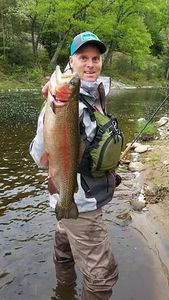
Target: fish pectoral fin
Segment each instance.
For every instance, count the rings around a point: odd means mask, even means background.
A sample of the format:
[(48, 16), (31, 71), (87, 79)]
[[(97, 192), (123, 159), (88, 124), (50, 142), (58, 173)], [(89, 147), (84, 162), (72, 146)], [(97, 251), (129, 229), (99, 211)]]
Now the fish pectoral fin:
[(48, 167), (49, 159), (49, 154), (46, 150), (42, 155), (40, 159), (40, 163), (41, 167), (46, 168)]
[(59, 192), (57, 188), (55, 183), (54, 182), (52, 177), (48, 177), (48, 190), (51, 195), (53, 194), (57, 194), (55, 193), (59, 194)]

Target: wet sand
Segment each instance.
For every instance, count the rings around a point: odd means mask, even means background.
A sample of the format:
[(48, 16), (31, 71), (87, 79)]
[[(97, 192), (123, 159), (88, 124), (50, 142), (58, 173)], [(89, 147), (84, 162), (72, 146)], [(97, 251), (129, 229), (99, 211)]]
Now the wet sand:
[[(111, 237), (112, 243), (112, 248), (119, 265), (119, 279), (113, 290), (112, 300), (169, 300), (169, 279), (168, 272), (169, 268), (168, 245), (168, 237), (156, 223), (149, 211), (141, 212), (132, 212), (129, 201), (133, 197), (137, 197), (137, 189), (133, 182), (132, 174), (122, 169), (121, 174), (123, 178), (123, 182), (116, 190), (114, 199), (104, 209), (104, 219)], [(36, 210), (32, 210), (28, 205), (21, 209), (21, 216), (14, 220), (14, 216), (12, 210), (10, 212), (13, 220), (12, 225), (4, 221), (4, 226), (1, 222), (1, 232), (0, 245), (1, 249), (0, 266), (0, 300), (16, 300), (21, 299), (28, 300), (71, 300), (80, 299), (82, 284), (82, 276), (77, 269), (77, 286), (73, 289), (62, 289), (57, 285), (54, 266), (52, 258), (53, 252), (53, 242), (55, 226), (55, 217), (48, 205), (47, 194), (42, 196), (38, 195), (36, 201), (41, 203), (37, 215)], [(27, 210), (27, 218), (23, 222), (23, 209)]]

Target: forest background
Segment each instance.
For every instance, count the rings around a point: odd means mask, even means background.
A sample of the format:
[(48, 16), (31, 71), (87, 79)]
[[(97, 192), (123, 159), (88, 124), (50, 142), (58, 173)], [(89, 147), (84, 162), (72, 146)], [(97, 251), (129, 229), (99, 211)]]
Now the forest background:
[(108, 50), (104, 56), (104, 66), (103, 73), (110, 76), (114, 79), (137, 85), (143, 84), (166, 85), (169, 79), (169, 0), (68, 0), (0, 0), (0, 89), (19, 87), (31, 88), (38, 87), (41, 83), (46, 81), (46, 76), (50, 75), (56, 64), (61, 65), (63, 69), (67, 62), (69, 54), (69, 44), (73, 37), (80, 32), (85, 31), (91, 31), (95, 33), (104, 41), (108, 48)]

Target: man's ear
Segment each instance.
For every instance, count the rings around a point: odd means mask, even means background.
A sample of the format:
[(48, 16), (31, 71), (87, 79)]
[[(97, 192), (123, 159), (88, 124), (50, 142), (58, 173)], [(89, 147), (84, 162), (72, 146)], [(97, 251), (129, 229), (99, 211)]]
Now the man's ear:
[(69, 56), (69, 63), (72, 69), (73, 60), (73, 57), (71, 56)]

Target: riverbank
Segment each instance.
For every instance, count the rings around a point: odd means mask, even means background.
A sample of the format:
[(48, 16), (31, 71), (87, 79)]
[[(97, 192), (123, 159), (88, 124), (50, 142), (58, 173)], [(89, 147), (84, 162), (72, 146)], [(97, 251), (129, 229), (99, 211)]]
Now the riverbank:
[(149, 151), (139, 154), (136, 160), (144, 166), (140, 172), (136, 171), (135, 174), (135, 178), (136, 186), (139, 186), (140, 194), (137, 195), (137, 200), (142, 200), (146, 201), (146, 206), (141, 211), (137, 212), (138, 205), (137, 207), (135, 202), (135, 209), (131, 212), (133, 226), (142, 234), (149, 246), (156, 254), (161, 264), (164, 273), (169, 284), (169, 257), (168, 253), (169, 245), (169, 158), (168, 154), (169, 144), (169, 124), (166, 124), (163, 130), (163, 126), (159, 127), (160, 134), (159, 138), (150, 142), (149, 140), (148, 145), (150, 146)]
[[(45, 76), (41, 76), (33, 78), (28, 74), (21, 74), (19, 77), (19, 73), (17, 76), (7, 75), (3, 74), (5, 73), (0, 72), (1, 81), (0, 82), (0, 92), (16, 91), (16, 92), (20, 91), (29, 90), (40, 90), (41, 86), (47, 81), (47, 77)], [(147, 82), (127, 80), (127, 78), (122, 81), (112, 78), (111, 83), (111, 90), (118, 89), (116, 90), (125, 89), (146, 88), (159, 88), (163, 86), (167, 86), (165, 82), (153, 81), (155, 82), (149, 81), (151, 82), (145, 81)]]
[(13, 91), (22, 89), (26, 89), (39, 88), (39, 83), (37, 83), (34, 81), (29, 79), (28, 76), (23, 75), (25, 74), (20, 75), (20, 74), (15, 75), (5, 74), (4, 73), (0, 71), (0, 79), (1, 77), (0, 84), (0, 91), (2, 92), (11, 91), (11, 90)]
[(154, 213), (154, 219), (163, 227), (165, 231), (169, 234), (169, 158), (168, 154), (169, 144), (169, 139), (164, 140), (157, 140), (153, 141), (150, 145), (152, 150), (147, 152), (141, 156), (141, 160), (146, 169), (141, 172), (140, 180), (139, 178), (140, 183), (144, 185), (145, 200), (146, 200), (148, 204), (148, 208), (153, 215)]

